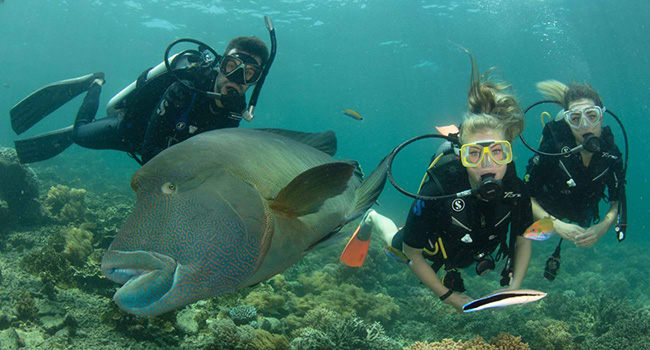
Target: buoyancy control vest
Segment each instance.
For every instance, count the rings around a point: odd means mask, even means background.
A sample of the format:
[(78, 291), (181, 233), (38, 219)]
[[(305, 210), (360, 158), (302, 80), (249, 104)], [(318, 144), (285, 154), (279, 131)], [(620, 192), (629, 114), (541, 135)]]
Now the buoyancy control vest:
[[(514, 208), (522, 197), (521, 193), (514, 191), (509, 184), (514, 180), (518, 181), (514, 164), (510, 162), (504, 178), (504, 198), (486, 203), (474, 196), (441, 200), (440, 210), (447, 210), (449, 219), (437, 237), (431, 237), (423, 250), (424, 256), (433, 262), (432, 266), (436, 271), (444, 265), (447, 272), (453, 271), (453, 278), (444, 278), (445, 286), (462, 292), (462, 280), (455, 268), (464, 268), (475, 262), (480, 263), (485, 260), (491, 260), (493, 269), (494, 263), (504, 257), (507, 259), (502, 275), (502, 285), (508, 285), (511, 268), (511, 261), (514, 255), (514, 245), (517, 235), (511, 235), (508, 242), (508, 234)], [(419, 192), (427, 192), (419, 194), (438, 195), (462, 191), (469, 186), (466, 171), (459, 159), (457, 147), (449, 142), (439, 148), (439, 153), (433, 157), (422, 182)]]

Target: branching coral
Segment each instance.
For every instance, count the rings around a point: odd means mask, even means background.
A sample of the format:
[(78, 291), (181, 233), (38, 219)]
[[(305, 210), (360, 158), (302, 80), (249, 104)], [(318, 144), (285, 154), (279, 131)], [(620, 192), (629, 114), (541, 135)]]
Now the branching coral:
[(247, 324), (255, 319), (257, 315), (257, 310), (254, 306), (248, 305), (240, 305), (230, 309), (229, 315), (233, 321), (236, 325), (240, 325)]
[[(292, 342), (292, 346), (303, 346), (299, 349), (319, 349), (323, 348), (344, 349), (371, 349), (376, 350), (399, 349), (400, 345), (386, 336), (383, 327), (377, 322), (371, 323), (367, 323), (355, 315), (344, 317), (333, 311), (321, 307), (308, 312), (304, 320), (308, 327), (300, 330), (296, 332), (297, 337)], [(330, 342), (334, 346), (327, 347)]]

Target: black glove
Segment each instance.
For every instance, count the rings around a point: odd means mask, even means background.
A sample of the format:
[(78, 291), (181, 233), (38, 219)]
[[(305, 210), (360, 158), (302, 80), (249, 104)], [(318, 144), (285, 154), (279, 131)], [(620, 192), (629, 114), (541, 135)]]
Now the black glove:
[(221, 94), (220, 100), (225, 109), (233, 113), (239, 114), (243, 112), (247, 104), (245, 99), (245, 95), (239, 94), (236, 90), (231, 90), (226, 94)]

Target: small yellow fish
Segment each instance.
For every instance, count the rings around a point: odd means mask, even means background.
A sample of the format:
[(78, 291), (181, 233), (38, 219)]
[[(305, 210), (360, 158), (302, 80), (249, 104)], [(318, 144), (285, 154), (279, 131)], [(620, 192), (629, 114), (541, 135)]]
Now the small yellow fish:
[(346, 115), (358, 120), (363, 120), (363, 117), (357, 111), (350, 109), (345, 109), (341, 112)]
[(524, 237), (533, 240), (542, 241), (550, 238), (554, 230), (553, 220), (550, 217), (546, 217), (535, 222), (525, 230)]

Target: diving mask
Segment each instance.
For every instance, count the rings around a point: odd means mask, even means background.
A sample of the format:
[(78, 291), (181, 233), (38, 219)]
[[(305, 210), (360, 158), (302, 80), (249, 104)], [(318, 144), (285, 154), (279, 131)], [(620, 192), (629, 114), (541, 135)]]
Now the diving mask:
[(474, 168), (480, 165), (484, 168), (492, 167), (492, 163), (499, 165), (505, 165), (511, 162), (513, 158), (513, 154), (511, 144), (505, 140), (486, 140), (463, 144), (460, 149), (460, 153), (462, 165), (467, 168)]
[(588, 106), (583, 108), (579, 108), (563, 111), (565, 121), (569, 124), (569, 126), (575, 129), (589, 129), (597, 126), (601, 121), (606, 107), (593, 106)]
[(222, 59), (219, 66), (219, 71), (227, 77), (231, 81), (238, 84), (247, 85), (253, 85), (258, 82), (262, 74), (262, 66), (251, 56), (240, 52), (236, 52), (232, 54), (225, 55)]

